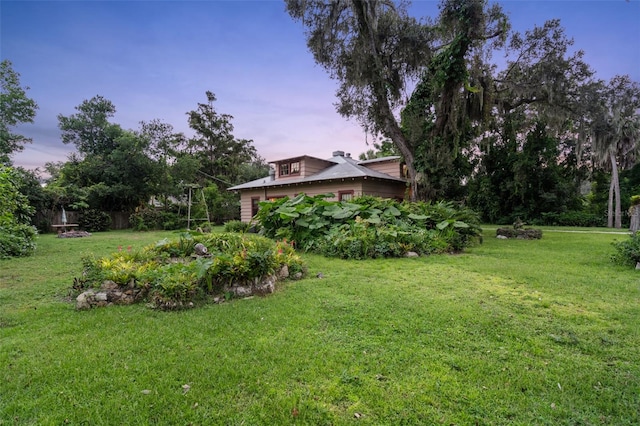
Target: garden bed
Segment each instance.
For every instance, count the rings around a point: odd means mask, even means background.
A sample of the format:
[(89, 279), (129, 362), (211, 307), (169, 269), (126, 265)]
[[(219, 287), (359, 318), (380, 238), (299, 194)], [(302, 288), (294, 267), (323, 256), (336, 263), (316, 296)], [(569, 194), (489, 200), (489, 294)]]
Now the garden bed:
[(210, 297), (223, 296), (227, 298), (269, 294), (275, 290), (277, 282), (289, 278), (303, 278), (306, 267), (291, 245), (284, 242), (277, 242), (254, 234), (221, 233), (217, 234), (185, 234), (174, 240), (165, 239), (138, 252), (120, 251), (104, 258), (84, 257), (85, 268), (82, 277), (74, 279), (74, 290), (81, 292), (76, 299), (76, 309), (87, 309), (97, 306), (107, 306), (113, 304), (128, 304), (143, 300), (148, 301), (152, 307), (167, 310), (195, 307), (195, 302), (205, 300)]

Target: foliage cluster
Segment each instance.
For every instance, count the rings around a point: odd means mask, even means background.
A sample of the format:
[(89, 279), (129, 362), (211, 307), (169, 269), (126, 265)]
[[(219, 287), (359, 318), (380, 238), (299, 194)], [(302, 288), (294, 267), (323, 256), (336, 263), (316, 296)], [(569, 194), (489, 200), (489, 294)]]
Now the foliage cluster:
[(18, 174), (15, 169), (8, 167), (0, 166), (0, 206), (0, 259), (4, 258), (20, 256), (27, 256), (33, 253), (36, 246), (35, 242), (36, 230), (33, 226), (29, 225), (30, 217), (33, 212), (33, 208), (29, 205), (28, 200), (18, 189), (17, 184), (19, 180)]
[(246, 232), (250, 229), (251, 225), (249, 223), (240, 221), (241, 220), (232, 220), (225, 223), (224, 224), (224, 231), (227, 232), (237, 232), (242, 233)]
[(563, 226), (582, 227), (601, 227), (605, 225), (605, 220), (604, 215), (599, 215), (586, 211), (566, 211), (568, 212), (554, 213), (556, 212), (541, 213), (541, 219), (536, 220), (532, 220), (532, 223), (536, 225)]
[(311, 196), (301, 194), (292, 199), (287, 197), (271, 202), (262, 202), (258, 213), (254, 219), (262, 228), (260, 232), (269, 237), (278, 239), (285, 238), (295, 242), (297, 247), (329, 256), (357, 259), (401, 256), (409, 251), (425, 254), (460, 251), (480, 238), (481, 231), (477, 214), (466, 208), (459, 208), (448, 202), (430, 203), (426, 202), (408, 203), (368, 196), (359, 197), (349, 201), (334, 202), (326, 200), (334, 194)]
[(11, 61), (5, 59), (0, 62), (0, 164), (11, 165), (10, 157), (13, 153), (22, 151), (24, 144), (31, 142), (31, 139), (19, 134), (12, 133), (12, 127), (25, 123), (32, 123), (38, 108), (37, 103), (26, 95), (26, 91), (30, 88), (21, 86), (20, 79), (20, 74), (14, 70)]
[(639, 261), (640, 263), (640, 232), (636, 232), (629, 236), (631, 237), (623, 241), (617, 241), (613, 243), (616, 252), (612, 255), (612, 261), (617, 264), (629, 266), (636, 266)]
[(94, 209), (89, 209), (84, 211), (80, 217), (79, 223), (81, 228), (89, 232), (100, 232), (109, 230), (112, 222), (111, 217), (109, 214), (103, 211)]
[[(188, 306), (192, 302), (201, 300), (210, 295), (220, 294), (228, 287), (235, 284), (248, 285), (273, 275), (286, 265), (290, 274), (305, 273), (305, 265), (292, 246), (284, 242), (275, 242), (267, 238), (253, 234), (242, 235), (235, 233), (195, 234), (184, 233), (177, 239), (165, 239), (136, 252), (120, 251), (106, 257), (98, 258), (87, 256), (83, 257), (85, 287), (99, 287), (104, 280), (110, 280), (123, 287), (129, 286), (144, 290), (152, 304), (159, 308), (171, 309)], [(208, 256), (195, 256), (195, 247), (198, 243), (204, 245), (208, 251)]]
[(132, 229), (138, 231), (163, 230), (176, 230), (184, 227), (184, 220), (175, 212), (152, 208), (145, 209), (142, 209), (130, 215), (129, 220)]

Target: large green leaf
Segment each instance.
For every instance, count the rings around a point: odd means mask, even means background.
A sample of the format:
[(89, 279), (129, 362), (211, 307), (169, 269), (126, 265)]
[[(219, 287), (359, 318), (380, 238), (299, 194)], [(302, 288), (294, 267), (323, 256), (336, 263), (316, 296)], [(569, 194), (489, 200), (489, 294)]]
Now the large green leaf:
[(401, 215), (401, 214), (400, 210), (393, 206), (390, 206), (385, 209), (384, 214), (385, 215), (395, 216), (396, 217)]
[(453, 224), (454, 227), (457, 228), (469, 228), (469, 225), (464, 222), (460, 221), (455, 221)]
[(364, 221), (372, 224), (377, 224), (381, 223), (381, 220), (379, 216), (377, 214), (366, 219)]
[(439, 230), (443, 230), (449, 226), (452, 222), (449, 220), (444, 220), (436, 225), (436, 226)]
[(310, 223), (306, 220), (302, 218), (297, 220), (295, 222), (297, 226), (306, 227), (308, 228), (310, 225)]
[(332, 214), (333, 219), (345, 219), (351, 217), (356, 213), (352, 210), (347, 208), (344, 208)]
[(425, 220), (429, 218), (430, 216), (418, 214), (412, 213), (408, 215), (409, 218), (413, 220)]
[(295, 206), (299, 204), (306, 199), (307, 196), (303, 193), (301, 193), (291, 200), (289, 203), (290, 206)]
[(299, 213), (295, 212), (280, 212), (280, 216), (282, 219), (291, 218), (295, 218), (299, 217)]

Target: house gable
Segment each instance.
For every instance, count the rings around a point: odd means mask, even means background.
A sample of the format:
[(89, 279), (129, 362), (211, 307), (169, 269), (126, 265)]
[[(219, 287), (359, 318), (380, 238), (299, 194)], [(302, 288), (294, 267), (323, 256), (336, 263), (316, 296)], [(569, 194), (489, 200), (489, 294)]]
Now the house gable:
[(391, 156), (370, 160), (360, 161), (359, 164), (370, 169), (387, 174), (393, 177), (400, 178), (405, 177), (404, 169), (404, 165), (400, 161), (400, 156)]

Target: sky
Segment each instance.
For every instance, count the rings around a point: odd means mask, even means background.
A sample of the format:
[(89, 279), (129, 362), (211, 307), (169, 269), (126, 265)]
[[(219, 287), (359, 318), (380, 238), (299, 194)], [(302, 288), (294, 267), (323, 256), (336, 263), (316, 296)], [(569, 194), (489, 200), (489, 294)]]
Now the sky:
[[(139, 121), (162, 120), (188, 136), (194, 135), (187, 125), (187, 113), (206, 101), (205, 91), (212, 91), (216, 96), (215, 111), (233, 116), (234, 134), (237, 138), (252, 139), (259, 154), (269, 162), (303, 154), (328, 159), (335, 150), (349, 152), (355, 157), (371, 148), (372, 138), (364, 133), (356, 121), (343, 118), (335, 110), (337, 84), (314, 60), (307, 48), (303, 26), (289, 18), (283, 1), (268, 0), (136, 1), (1, 1), (0, 6), (0, 60), (9, 59), (20, 76), (21, 84), (30, 88), (26, 94), (40, 105), (34, 123), (20, 126), (15, 131), (34, 140), (12, 158), (14, 165), (32, 169), (50, 162), (65, 161), (75, 147), (61, 143), (57, 115), (70, 116), (82, 101), (100, 95), (113, 102), (117, 111), (112, 121), (127, 129), (139, 129)], [(596, 72), (596, 78), (607, 80), (618, 74), (629, 74), (634, 81), (640, 81), (640, 1), (610, 0), (512, 0), (499, 2), (509, 17), (514, 30), (523, 32), (554, 18), (560, 19), (567, 36), (575, 39), (574, 49), (585, 50), (585, 59)], [(417, 18), (438, 16), (438, 1), (413, 1), (409, 12)]]

